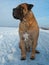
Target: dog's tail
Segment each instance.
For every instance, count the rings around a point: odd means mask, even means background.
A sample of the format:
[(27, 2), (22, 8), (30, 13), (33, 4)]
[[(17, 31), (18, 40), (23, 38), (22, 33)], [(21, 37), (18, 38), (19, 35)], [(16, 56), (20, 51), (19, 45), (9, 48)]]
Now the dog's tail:
[(38, 27), (41, 29), (45, 30), (49, 30), (49, 28), (43, 27)]

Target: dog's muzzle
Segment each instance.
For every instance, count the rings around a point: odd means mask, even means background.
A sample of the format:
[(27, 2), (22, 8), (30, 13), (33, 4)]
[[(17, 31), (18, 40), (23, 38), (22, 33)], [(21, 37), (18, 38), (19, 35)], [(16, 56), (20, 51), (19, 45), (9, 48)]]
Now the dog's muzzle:
[(15, 11), (15, 7), (13, 10), (13, 17), (16, 18)]

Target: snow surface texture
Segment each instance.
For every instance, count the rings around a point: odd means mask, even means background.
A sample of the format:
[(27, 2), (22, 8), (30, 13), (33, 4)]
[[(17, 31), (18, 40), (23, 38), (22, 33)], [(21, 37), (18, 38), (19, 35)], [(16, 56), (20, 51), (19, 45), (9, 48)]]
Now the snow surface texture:
[(36, 56), (35, 60), (30, 60), (30, 53), (27, 53), (27, 57), (25, 61), (20, 60), (21, 56), (21, 53), (19, 47), (19, 37), (18, 28), (4, 28), (0, 27), (0, 65), (49, 65), (49, 31), (45, 30), (47, 31), (40, 29), (40, 31), (38, 43), (37, 49), (40, 51), (40, 54), (36, 54)]

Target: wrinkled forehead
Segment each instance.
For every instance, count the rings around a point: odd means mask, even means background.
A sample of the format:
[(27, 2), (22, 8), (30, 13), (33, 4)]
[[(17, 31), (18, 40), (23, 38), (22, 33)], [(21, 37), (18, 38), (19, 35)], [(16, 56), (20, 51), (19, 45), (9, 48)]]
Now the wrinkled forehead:
[(20, 5), (25, 8), (27, 7), (27, 4), (25, 3)]
[(17, 7), (27, 8), (27, 4), (25, 3), (21, 4)]

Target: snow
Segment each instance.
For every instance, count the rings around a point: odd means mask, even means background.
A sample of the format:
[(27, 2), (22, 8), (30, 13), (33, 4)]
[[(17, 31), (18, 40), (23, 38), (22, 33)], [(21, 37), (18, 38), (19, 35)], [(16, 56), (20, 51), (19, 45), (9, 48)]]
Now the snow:
[(2, 33), (1, 35), (0, 33), (0, 39), (4, 38), (3, 37)]
[(19, 32), (18, 34), (19, 29), (17, 28), (12, 28), (4, 27), (0, 27), (0, 65), (49, 65), (49, 30), (44, 30), (40, 29), (40, 31), (38, 43), (37, 49), (40, 51), (40, 54), (36, 54), (36, 56), (35, 60), (30, 60), (30, 53), (27, 53), (27, 57), (25, 61), (20, 60), (21, 56), (21, 52), (19, 48)]

